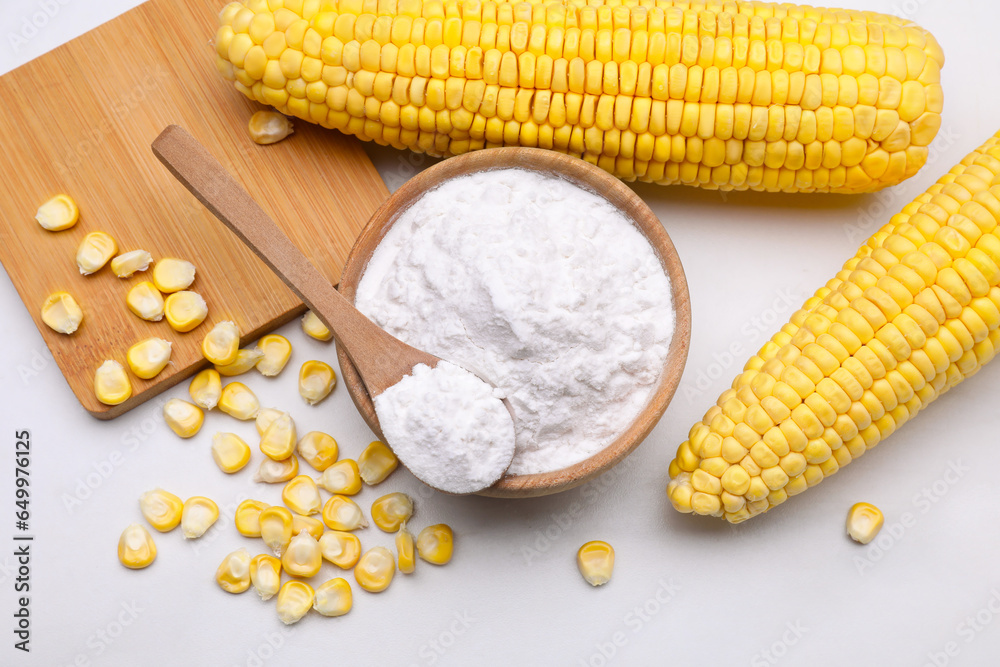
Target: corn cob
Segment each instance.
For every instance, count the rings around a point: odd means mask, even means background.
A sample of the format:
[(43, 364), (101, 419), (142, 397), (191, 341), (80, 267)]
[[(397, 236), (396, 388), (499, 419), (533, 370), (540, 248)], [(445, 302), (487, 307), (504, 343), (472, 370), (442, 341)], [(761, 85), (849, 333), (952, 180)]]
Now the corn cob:
[(945, 57), (932, 35), (909, 21), (881, 14), (758, 2), (729, 2), (706, 5), (665, 0), (445, 0), (243, 0), (223, 8), (215, 41), (218, 69), (241, 92), (288, 115), (386, 145), (443, 157), (494, 146), (538, 146), (578, 156), (624, 179), (729, 190), (864, 192), (895, 184), (915, 173), (926, 161), (928, 146), (939, 128), (943, 95), (938, 76)]
[(670, 468), (669, 497), (677, 511), (722, 517), (734, 524), (760, 514), (811, 487), (875, 446), (943, 392), (974, 373), (994, 356), (1000, 340), (1000, 139), (998, 132), (876, 232), (826, 285), (817, 291), (759, 351), (682, 443)]

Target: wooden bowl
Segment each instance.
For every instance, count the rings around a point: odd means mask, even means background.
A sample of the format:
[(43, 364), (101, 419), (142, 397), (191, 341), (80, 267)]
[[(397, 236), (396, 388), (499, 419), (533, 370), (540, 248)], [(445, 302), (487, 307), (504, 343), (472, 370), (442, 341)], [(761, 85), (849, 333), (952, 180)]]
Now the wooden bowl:
[[(401, 212), (408, 208), (425, 193), (448, 179), (488, 170), (516, 168), (558, 176), (603, 197), (624, 213), (647, 238), (662, 263), (671, 283), (675, 325), (664, 369), (658, 386), (645, 407), (626, 431), (600, 451), (577, 464), (551, 472), (521, 475), (508, 475), (478, 495), (509, 498), (547, 495), (572, 488), (593, 478), (613, 467), (640, 444), (662, 416), (677, 388), (688, 353), (690, 337), (690, 302), (684, 271), (671, 240), (652, 211), (635, 193), (620, 181), (599, 168), (579, 159), (544, 149), (511, 147), (481, 150), (450, 158), (421, 172), (401, 186), (375, 213), (356, 241), (344, 267), (339, 289), (349, 301), (354, 302), (357, 286), (374, 251)], [(371, 399), (355, 368), (342, 349), (337, 350), (344, 383), (357, 408), (372, 430), (383, 438)]]

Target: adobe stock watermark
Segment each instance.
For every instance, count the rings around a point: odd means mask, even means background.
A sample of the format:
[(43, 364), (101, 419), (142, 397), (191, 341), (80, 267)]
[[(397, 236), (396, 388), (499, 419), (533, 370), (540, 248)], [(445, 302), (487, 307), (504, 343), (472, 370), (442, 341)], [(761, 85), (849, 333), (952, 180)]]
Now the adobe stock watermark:
[(255, 646), (247, 649), (245, 656), (240, 662), (232, 663), (232, 667), (262, 667), (274, 658), (285, 645), (288, 638), (294, 634), (294, 626), (280, 626), (275, 629), (263, 634), (260, 642)]
[(85, 642), (86, 651), (78, 652), (70, 662), (60, 663), (60, 667), (90, 667), (103, 663), (95, 660), (105, 654), (125, 632), (128, 628), (134, 624), (144, 610), (135, 600), (127, 602), (122, 601), (119, 609), (109, 621), (96, 628), (87, 638)]
[(661, 578), (655, 591), (645, 601), (626, 612), (615, 629), (601, 640), (595, 643), (593, 652), (585, 658), (580, 658), (576, 664), (580, 667), (605, 667), (611, 664), (621, 649), (629, 644), (631, 638), (639, 634), (675, 597), (681, 590), (681, 585), (671, 578), (666, 580)]
[(989, 626), (993, 623), (1000, 611), (1000, 586), (989, 589), (990, 596), (986, 601), (975, 613), (967, 615), (955, 628), (954, 632), (956, 639), (948, 641), (937, 650), (926, 652), (927, 659), (921, 667), (945, 667), (961, 654), (962, 648), (972, 643)]
[(9, 45), (15, 54), (19, 53), (22, 48), (35, 37), (58, 15), (63, 7), (69, 4), (72, 0), (36, 0), (30, 13), (22, 16), (16, 31), (8, 32), (7, 37)]
[(443, 657), (476, 622), (475, 618), (471, 617), (468, 611), (462, 610), (454, 613), (443, 629), (434, 636), (421, 644), (417, 651), (419, 662), (411, 663), (409, 667), (417, 667), (422, 666), (429, 667), (438, 663)]
[(32, 380), (40, 375), (48, 369), (54, 361), (51, 351), (46, 347), (32, 350), (30, 357), (26, 362), (17, 365), (16, 371), (24, 386), (28, 386)]
[(752, 656), (750, 662), (750, 667), (771, 667), (778, 664), (802, 638), (808, 632), (808, 628), (804, 627), (800, 620), (786, 622), (785, 631), (767, 647)]

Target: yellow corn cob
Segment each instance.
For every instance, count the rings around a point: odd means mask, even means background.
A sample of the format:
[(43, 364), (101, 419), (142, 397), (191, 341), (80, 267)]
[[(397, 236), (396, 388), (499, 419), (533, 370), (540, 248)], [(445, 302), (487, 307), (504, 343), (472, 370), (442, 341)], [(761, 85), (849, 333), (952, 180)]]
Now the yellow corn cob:
[(233, 2), (222, 11), (215, 41), (218, 70), (243, 93), (288, 115), (386, 145), (445, 157), (494, 146), (536, 146), (578, 156), (626, 180), (696, 185), (713, 189), (848, 192), (873, 191), (912, 176), (926, 161), (928, 146), (940, 125), (942, 51), (932, 35), (911, 22), (883, 14), (742, 1), (706, 5), (665, 0), (549, 0), (460, 2), (456, 0), (323, 1), (286, 0), (267, 2)]
[(1000, 342), (1000, 142), (999, 132), (908, 205), (867, 241), (834, 278), (814, 294), (749, 362), (680, 446), (670, 469), (669, 498), (678, 511), (718, 516), (736, 523), (761, 513), (816, 484), (873, 447), (946, 390), (972, 374), (993, 357)]

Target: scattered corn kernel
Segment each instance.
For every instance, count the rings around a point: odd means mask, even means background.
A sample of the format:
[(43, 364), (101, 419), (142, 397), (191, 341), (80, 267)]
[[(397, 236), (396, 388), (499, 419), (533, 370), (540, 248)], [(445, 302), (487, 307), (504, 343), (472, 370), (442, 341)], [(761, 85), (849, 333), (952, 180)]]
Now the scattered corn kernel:
[(261, 437), (259, 448), (267, 457), (276, 460), (283, 460), (290, 457), (294, 454), (296, 446), (296, 429), (293, 421), (287, 411), (274, 419), (267, 427)]
[(297, 457), (292, 456), (287, 459), (279, 461), (266, 457), (262, 460), (253, 478), (253, 481), (267, 483), (279, 483), (288, 481), (297, 475), (299, 466)]
[(332, 367), (324, 362), (315, 360), (309, 360), (302, 365), (299, 376), (299, 394), (311, 405), (315, 405), (329, 395), (336, 383), (336, 375)]
[(41, 307), (41, 314), (43, 322), (57, 333), (68, 334), (75, 333), (83, 319), (83, 313), (76, 301), (68, 292), (60, 291), (51, 294), (46, 298)]
[(334, 530), (350, 531), (365, 527), (368, 525), (360, 507), (352, 499), (339, 495), (333, 495), (325, 504), (322, 511), (322, 518), (327, 527)]
[(371, 508), (371, 517), (376, 526), (386, 532), (396, 532), (413, 514), (413, 501), (406, 493), (395, 492), (382, 496), (374, 501)]
[(249, 446), (245, 441), (235, 434), (226, 432), (217, 432), (213, 437), (211, 449), (213, 459), (222, 471), (229, 474), (237, 472), (247, 465), (251, 456), (251, 451)]
[(324, 532), (319, 541), (321, 551), (324, 558), (335, 565), (343, 569), (349, 569), (355, 566), (361, 554), (361, 546), (359, 538), (355, 535), (344, 531), (332, 530)]
[(180, 523), (183, 509), (183, 502), (178, 496), (160, 489), (156, 489), (141, 494), (139, 501), (141, 513), (150, 525), (160, 532), (167, 532), (172, 530)]
[(138, 272), (142, 272), (148, 269), (152, 261), (152, 255), (146, 250), (139, 249), (119, 254), (111, 260), (111, 268), (114, 274), (120, 278), (127, 278)]
[(396, 566), (392, 553), (384, 547), (377, 546), (364, 553), (359, 560), (354, 569), (354, 575), (357, 582), (364, 590), (375, 593), (383, 591), (388, 587), (392, 580), (395, 572)]
[(352, 592), (348, 582), (342, 578), (335, 578), (327, 581), (315, 590), (313, 608), (322, 615), (330, 617), (342, 616), (352, 609)]
[(256, 369), (263, 375), (269, 377), (278, 375), (283, 369), (290, 358), (292, 351), (291, 343), (285, 337), (276, 334), (270, 334), (261, 338), (256, 345), (263, 355), (256, 365)]
[(234, 521), (238, 532), (242, 535), (248, 537), (261, 537), (260, 514), (270, 506), (263, 501), (248, 499), (240, 503), (234, 515)]
[(251, 569), (251, 556), (245, 548), (240, 548), (226, 556), (216, 570), (216, 581), (222, 590), (234, 594), (243, 593), (249, 588), (251, 581), (250, 573)]
[(202, 342), (203, 357), (217, 366), (226, 366), (236, 361), (239, 351), (240, 334), (237, 325), (229, 320), (218, 323), (207, 333)]
[(292, 122), (285, 116), (278, 112), (261, 110), (251, 116), (248, 127), (249, 133), (254, 142), (261, 145), (267, 145), (279, 142), (294, 132)]
[(303, 531), (312, 535), (317, 541), (321, 538), (324, 532), (324, 525), (321, 520), (309, 516), (293, 513), (292, 534), (297, 535)]
[(324, 470), (317, 484), (332, 494), (347, 495), (355, 495), (361, 490), (362, 484), (358, 465), (353, 459), (342, 459)]
[(321, 511), (322, 502), (315, 481), (307, 475), (299, 475), (288, 482), (282, 490), (282, 500), (289, 509), (296, 513), (307, 516)]
[(267, 554), (259, 554), (252, 559), (250, 565), (250, 576), (251, 582), (261, 599), (266, 601), (278, 593), (280, 588), (281, 570), (281, 563), (279, 559)]
[(79, 219), (79, 208), (72, 198), (64, 194), (58, 194), (41, 205), (36, 212), (35, 220), (47, 231), (61, 231), (73, 227)]
[(318, 431), (310, 431), (298, 443), (297, 448), (299, 455), (316, 470), (321, 472), (327, 469), (336, 461), (339, 454), (338, 444), (332, 436)]
[(133, 523), (126, 527), (121, 535), (118, 545), (118, 558), (125, 567), (132, 569), (141, 569), (150, 565), (156, 559), (157, 549), (151, 536), (143, 526)]
[(400, 572), (407, 574), (412, 573), (415, 569), (415, 542), (414, 537), (411, 532), (407, 530), (404, 523), (400, 528), (395, 537), (395, 544), (397, 552), (397, 561)]
[(209, 410), (216, 407), (221, 396), (222, 387), (220, 375), (216, 370), (209, 368), (201, 371), (193, 378), (189, 386), (189, 393), (194, 403), (205, 410)]
[(313, 311), (310, 309), (302, 319), (302, 329), (304, 333), (317, 340), (323, 341), (327, 341), (331, 340), (333, 336), (332, 332), (328, 329)]
[(127, 363), (134, 374), (138, 377), (144, 379), (150, 379), (156, 376), (166, 367), (170, 360), (172, 343), (156, 337), (151, 337), (137, 343), (129, 348), (127, 355)]
[(167, 294), (185, 290), (194, 282), (196, 269), (191, 262), (174, 258), (165, 258), (160, 260), (155, 264), (152, 274), (154, 286), (161, 292)]
[(102, 231), (95, 231), (87, 234), (80, 243), (76, 255), (76, 262), (81, 275), (91, 275), (106, 265), (117, 252), (117, 244), (112, 236)]
[(165, 300), (164, 309), (165, 317), (172, 328), (179, 332), (187, 332), (192, 330), (204, 321), (208, 313), (208, 307), (203, 297), (194, 291), (179, 291), (169, 295)]
[(291, 580), (282, 585), (278, 593), (276, 609), (279, 618), (284, 624), (288, 625), (298, 622), (309, 610), (312, 606), (314, 597), (314, 591), (308, 584), (297, 580)]
[(132, 287), (127, 294), (126, 301), (127, 306), (136, 316), (148, 321), (161, 321), (164, 314), (165, 303), (162, 295), (150, 281), (143, 281)]
[(374, 485), (381, 482), (398, 467), (398, 459), (389, 447), (380, 441), (374, 441), (369, 444), (358, 458), (358, 466), (362, 480), (369, 485)]
[(284, 411), (274, 408), (261, 408), (255, 420), (255, 424), (258, 434), (262, 436), (270, 424), (276, 419), (283, 414), (285, 414)]
[(247, 372), (255, 367), (258, 362), (262, 359), (263, 353), (256, 348), (245, 348), (238, 351), (236, 359), (233, 363), (225, 365), (216, 365), (215, 368), (222, 376), (236, 376)]
[(445, 524), (435, 524), (427, 527), (420, 531), (416, 543), (418, 555), (427, 562), (438, 565), (444, 565), (450, 561), (453, 555), (454, 539), (452, 528)]
[(293, 576), (308, 578), (317, 575), (322, 563), (322, 553), (317, 540), (307, 531), (302, 531), (293, 537), (281, 557), (282, 566), (285, 572)]
[(237, 419), (245, 421), (256, 418), (260, 408), (259, 401), (254, 393), (244, 384), (240, 382), (230, 382), (223, 387), (217, 407), (223, 412)]
[(261, 537), (265, 543), (274, 553), (280, 557), (291, 541), (293, 520), (291, 512), (286, 508), (279, 506), (271, 506), (261, 511), (259, 518)]
[(117, 405), (128, 399), (132, 393), (131, 385), (123, 366), (119, 362), (112, 360), (105, 360), (95, 373), (94, 387), (96, 396), (99, 401), (107, 405)]
[(882, 528), (884, 517), (881, 511), (871, 503), (861, 502), (852, 506), (848, 514), (846, 525), (849, 536), (854, 540), (862, 544), (868, 544), (875, 538)]
[(577, 564), (580, 572), (585, 581), (593, 586), (599, 586), (608, 582), (611, 578), (614, 565), (615, 553), (611, 545), (603, 541), (590, 541), (581, 546), (577, 554)]
[(204, 413), (199, 407), (180, 399), (174, 398), (167, 401), (163, 408), (164, 419), (169, 427), (181, 438), (189, 438), (197, 434), (202, 426), (204, 419)]
[(183, 506), (181, 524), (182, 532), (185, 538), (190, 539), (201, 537), (219, 518), (219, 510), (217, 504), (209, 498), (197, 496), (186, 499)]

